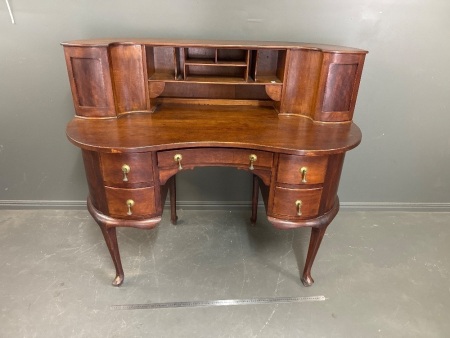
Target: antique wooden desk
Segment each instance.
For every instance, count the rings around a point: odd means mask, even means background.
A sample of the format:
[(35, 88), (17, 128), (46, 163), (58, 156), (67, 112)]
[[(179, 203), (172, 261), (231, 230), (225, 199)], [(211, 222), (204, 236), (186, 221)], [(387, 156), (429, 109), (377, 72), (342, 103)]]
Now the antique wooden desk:
[(344, 47), (290, 43), (227, 41), (147, 40), (92, 40), (67, 42), (63, 44), (76, 115), (67, 127), (67, 136), (72, 143), (81, 148), (89, 187), (88, 210), (100, 226), (117, 272), (112, 285), (120, 285), (124, 280), (115, 227), (153, 228), (160, 222), (166, 195), (170, 193), (172, 223), (177, 222), (175, 176), (179, 171), (204, 166), (230, 166), (253, 173), (252, 223), (255, 223), (259, 189), (264, 200), (268, 220), (278, 229), (288, 229), (307, 226), (312, 228), (311, 237), (306, 262), (301, 280), (305, 286), (312, 285), (311, 268), (327, 227), (338, 212), (339, 204), (337, 193), (345, 153), (359, 144), (361, 137), (359, 128), (352, 121), (366, 51)]

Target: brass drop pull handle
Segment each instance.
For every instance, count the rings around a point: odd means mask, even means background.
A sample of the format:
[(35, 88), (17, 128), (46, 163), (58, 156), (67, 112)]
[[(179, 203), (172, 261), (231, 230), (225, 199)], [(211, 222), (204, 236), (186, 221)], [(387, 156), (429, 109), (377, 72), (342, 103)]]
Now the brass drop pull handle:
[(306, 174), (307, 176), (307, 169), (306, 167), (302, 167), (300, 170), (301, 176), (301, 182), (303, 183), (307, 183)]
[(131, 209), (135, 204), (135, 202), (131, 199), (130, 199), (126, 201), (126, 204), (128, 208), (127, 215), (132, 215), (132, 211)]
[(300, 216), (302, 215), (302, 211), (301, 210), (302, 206), (302, 202), (301, 200), (297, 200), (295, 203), (297, 210), (297, 215)]
[(178, 164), (178, 170), (182, 170), (183, 169), (181, 164), (182, 156), (181, 154), (176, 154), (174, 157), (174, 162), (175, 160)]
[(254, 166), (253, 165), (256, 160), (257, 160), (257, 156), (255, 154), (251, 154), (249, 157), (250, 163), (249, 170), (254, 170)]
[(123, 175), (123, 180), (124, 182), (128, 182), (128, 178), (127, 175), (130, 171), (131, 169), (129, 165), (125, 164), (124, 164), (121, 169), (122, 169)]

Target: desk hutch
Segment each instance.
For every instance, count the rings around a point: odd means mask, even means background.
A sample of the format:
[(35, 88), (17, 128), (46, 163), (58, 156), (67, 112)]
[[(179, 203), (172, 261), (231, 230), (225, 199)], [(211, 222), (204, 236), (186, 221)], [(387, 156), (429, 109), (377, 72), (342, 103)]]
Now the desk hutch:
[(67, 127), (67, 138), (81, 149), (89, 188), (88, 210), (101, 229), (116, 269), (113, 285), (119, 286), (124, 280), (115, 227), (153, 228), (160, 222), (167, 192), (170, 196), (171, 222), (177, 222), (175, 176), (179, 171), (204, 166), (228, 166), (248, 171), (253, 174), (253, 189), (251, 222), (255, 224), (259, 190), (263, 198), (269, 222), (279, 229), (311, 227), (311, 237), (305, 265), (301, 280), (305, 286), (312, 285), (311, 268), (326, 229), (339, 210), (337, 191), (345, 153), (360, 144), (361, 131), (352, 121), (366, 51), (338, 46), (271, 42), (135, 39), (131, 40), (88, 40), (63, 43), (66, 61), (76, 115)]

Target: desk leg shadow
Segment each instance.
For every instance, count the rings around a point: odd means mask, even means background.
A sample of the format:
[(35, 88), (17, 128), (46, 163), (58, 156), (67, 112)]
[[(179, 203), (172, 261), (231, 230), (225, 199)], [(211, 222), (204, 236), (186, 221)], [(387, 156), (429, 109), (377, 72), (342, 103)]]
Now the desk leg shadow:
[(176, 211), (176, 174), (169, 179), (168, 184), (170, 199), (171, 222), (174, 225), (178, 224), (177, 223), (178, 217)]
[(253, 174), (253, 179), (252, 198), (252, 211), (250, 221), (252, 226), (255, 226), (257, 218), (258, 199), (259, 193), (259, 183), (258, 178), (257, 176)]

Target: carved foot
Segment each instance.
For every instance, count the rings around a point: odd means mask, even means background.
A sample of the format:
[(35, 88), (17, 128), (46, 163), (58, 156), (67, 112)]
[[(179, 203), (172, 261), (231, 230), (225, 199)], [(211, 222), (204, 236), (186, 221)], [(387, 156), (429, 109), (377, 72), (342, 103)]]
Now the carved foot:
[(313, 278), (309, 275), (310, 276), (305, 276), (301, 277), (301, 281), (304, 286), (307, 287), (311, 286), (314, 282)]
[(117, 275), (114, 280), (113, 279), (112, 285), (117, 287), (121, 285), (123, 283), (124, 279), (124, 275), (123, 274), (121, 275)]

